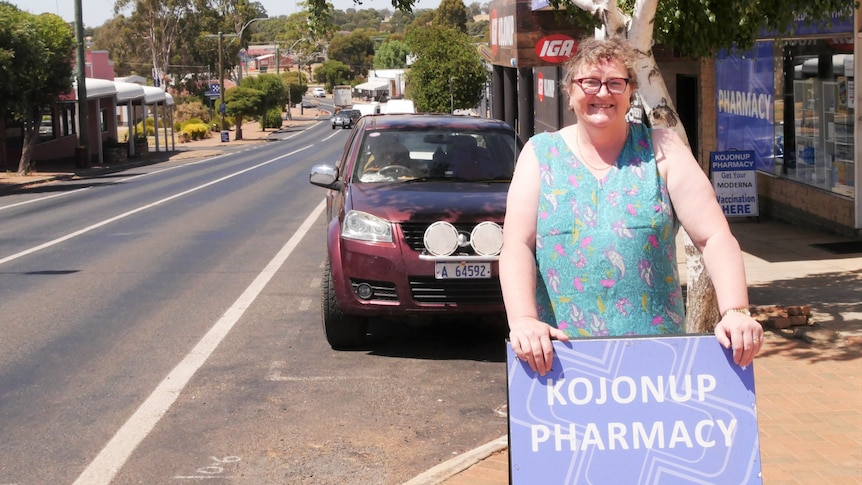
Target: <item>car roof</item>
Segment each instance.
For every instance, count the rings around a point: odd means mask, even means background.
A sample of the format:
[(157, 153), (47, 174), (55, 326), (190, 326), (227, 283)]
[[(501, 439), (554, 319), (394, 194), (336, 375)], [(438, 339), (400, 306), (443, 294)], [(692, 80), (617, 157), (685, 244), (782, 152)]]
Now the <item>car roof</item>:
[(409, 114), (383, 114), (364, 116), (360, 122), (365, 130), (386, 130), (406, 128), (413, 128), (425, 126), (432, 127), (445, 127), (449, 129), (454, 129), (467, 131), (478, 130), (493, 130), (514, 131), (507, 123), (501, 120), (458, 115), (419, 113)]

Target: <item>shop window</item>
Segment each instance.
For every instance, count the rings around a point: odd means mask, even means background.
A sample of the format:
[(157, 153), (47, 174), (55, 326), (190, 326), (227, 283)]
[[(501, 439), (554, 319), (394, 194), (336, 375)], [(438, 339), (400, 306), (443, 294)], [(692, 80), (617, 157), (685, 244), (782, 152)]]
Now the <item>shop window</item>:
[(106, 109), (102, 109), (100, 113), (100, 132), (105, 134), (108, 130), (108, 110)]
[(776, 158), (780, 157), (782, 163), (779, 174), (791, 179), (848, 196), (853, 197), (855, 183), (854, 138), (854, 118), (853, 38), (809, 39), (776, 43), (776, 48), (781, 50), (781, 63), (776, 66), (782, 71), (776, 74), (776, 100), (776, 121), (783, 120), (783, 124), (776, 123)]
[(61, 136), (68, 136), (75, 135), (77, 131), (76, 113), (74, 105), (68, 104), (63, 104), (60, 108), (60, 132)]

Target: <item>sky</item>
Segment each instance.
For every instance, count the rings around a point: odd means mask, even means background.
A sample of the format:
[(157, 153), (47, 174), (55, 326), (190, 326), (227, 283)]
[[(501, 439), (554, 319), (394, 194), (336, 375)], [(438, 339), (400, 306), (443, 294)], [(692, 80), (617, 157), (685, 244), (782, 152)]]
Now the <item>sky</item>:
[[(35, 14), (46, 12), (57, 14), (68, 22), (74, 21), (74, 0), (7, 0), (20, 9)], [(107, 20), (113, 17), (113, 10), (114, 0), (82, 0), (82, 7), (83, 23), (85, 27), (99, 27)], [(299, 10), (298, 2), (294, 2), (282, 0), (258, 0), (264, 7), (270, 17), (292, 14)], [(362, 9), (367, 8), (394, 10), (390, 0), (363, 0), (361, 5), (357, 5), (351, 0), (330, 0), (336, 9), (343, 10), (350, 8)], [(419, 0), (413, 8), (437, 8), (441, 0)]]

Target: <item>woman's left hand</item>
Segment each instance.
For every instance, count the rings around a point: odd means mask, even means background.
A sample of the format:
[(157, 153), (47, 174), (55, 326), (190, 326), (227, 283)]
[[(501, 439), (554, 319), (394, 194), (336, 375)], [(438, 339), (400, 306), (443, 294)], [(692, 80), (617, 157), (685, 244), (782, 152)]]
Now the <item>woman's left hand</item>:
[(761, 324), (749, 316), (738, 312), (728, 312), (716, 326), (714, 332), (720, 344), (726, 348), (733, 348), (733, 361), (741, 367), (748, 366), (760, 350), (763, 342), (763, 328)]

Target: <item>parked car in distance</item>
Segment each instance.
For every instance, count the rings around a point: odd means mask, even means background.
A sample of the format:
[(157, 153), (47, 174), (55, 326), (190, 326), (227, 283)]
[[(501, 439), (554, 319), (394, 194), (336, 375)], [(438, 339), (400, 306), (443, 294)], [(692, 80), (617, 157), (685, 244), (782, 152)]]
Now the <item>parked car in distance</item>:
[(316, 87), (318, 88), (313, 88), (313, 96), (316, 97), (324, 97), (326, 96), (326, 92), (324, 88)]
[(316, 165), (311, 169), (310, 183), (327, 189), (327, 257), (323, 273), (321, 302), (323, 330), (332, 349), (356, 348), (364, 343), (370, 318), (396, 317), (401, 322), (413, 316), (499, 316), (504, 322), (504, 309), (498, 274), (498, 256), (502, 246), (502, 228), (508, 190), (520, 145), (513, 128), (499, 120), (431, 114), (364, 115), (350, 134), (340, 160), (335, 164)]
[(348, 109), (342, 109), (331, 117), (331, 121), (332, 129), (339, 127), (346, 129), (352, 128), (355, 123), (362, 115), (358, 110)]

